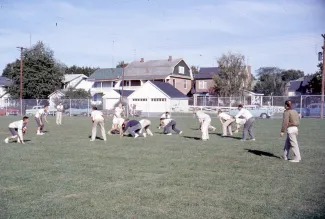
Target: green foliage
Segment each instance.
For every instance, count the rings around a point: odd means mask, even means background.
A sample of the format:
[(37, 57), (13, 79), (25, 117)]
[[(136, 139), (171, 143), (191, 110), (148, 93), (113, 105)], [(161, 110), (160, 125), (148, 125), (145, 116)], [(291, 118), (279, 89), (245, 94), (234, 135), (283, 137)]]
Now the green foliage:
[(195, 75), (193, 74), (198, 74), (199, 72), (198, 68), (199, 70), (199, 67), (195, 66), (191, 66), (192, 74)]
[(65, 66), (67, 67), (64, 68), (65, 74), (83, 74), (89, 77), (92, 73), (93, 73), (99, 68), (87, 67), (81, 67), (74, 65), (70, 67)]
[[(50, 94), (56, 90), (61, 88), (64, 74), (60, 67), (62, 65), (56, 61), (52, 50), (44, 45), (42, 42), (39, 42), (31, 48), (24, 51), (23, 56), (23, 95), (22, 95), (24, 99), (47, 99), (49, 94)], [(16, 60), (15, 62), (9, 63), (3, 71), (3, 76), (7, 77), (13, 80), (13, 84), (5, 88), (13, 99), (18, 99), (20, 95), (20, 60)]]
[(322, 80), (322, 78), (323, 64), (321, 63), (318, 64), (319, 69), (320, 70), (316, 72), (313, 76), (312, 80), (309, 82), (308, 87), (309, 88), (311, 89), (313, 94), (321, 94)]
[(218, 61), (219, 69), (220, 73), (218, 75), (214, 75), (214, 79), (215, 85), (214, 89), (217, 96), (238, 96), (242, 95), (243, 90), (244, 90), (248, 87), (247, 80), (247, 75), (244, 56), (240, 54), (235, 54), (229, 53), (223, 55)]
[(123, 62), (125, 61), (121, 61), (117, 63), (119, 64), (116, 65), (116, 68), (123, 68), (128, 66), (128, 63)]
[(300, 70), (299, 70), (289, 69), (291, 70), (286, 70), (282, 71), (281, 75), (282, 77), (282, 81), (289, 82), (289, 81), (298, 79), (302, 77), (304, 77), (304, 72)]
[(69, 88), (67, 92), (66, 90), (65, 97), (65, 99), (87, 99), (91, 98), (91, 97), (90, 93), (86, 91), (83, 89), (77, 89)]

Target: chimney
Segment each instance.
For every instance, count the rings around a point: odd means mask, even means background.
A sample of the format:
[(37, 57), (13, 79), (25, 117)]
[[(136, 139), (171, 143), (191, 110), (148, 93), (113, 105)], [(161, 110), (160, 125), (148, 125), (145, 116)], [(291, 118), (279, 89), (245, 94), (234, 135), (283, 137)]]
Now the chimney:
[(172, 62), (170, 61), (172, 61), (172, 56), (169, 56), (168, 61)]
[(144, 58), (141, 58), (140, 62), (144, 62)]

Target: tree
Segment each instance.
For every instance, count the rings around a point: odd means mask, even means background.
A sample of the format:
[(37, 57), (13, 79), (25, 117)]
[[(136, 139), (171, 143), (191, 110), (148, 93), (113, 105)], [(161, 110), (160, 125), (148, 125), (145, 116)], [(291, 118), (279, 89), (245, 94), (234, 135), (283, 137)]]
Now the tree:
[(123, 68), (128, 66), (128, 63), (126, 63), (123, 61), (119, 61), (117, 65), (116, 64), (116, 68)]
[(191, 70), (193, 75), (196, 74), (200, 73), (199, 72), (198, 68), (199, 69), (197, 66), (191, 66)]
[(282, 81), (289, 82), (289, 81), (298, 79), (302, 77), (304, 77), (304, 72), (300, 70), (299, 70), (289, 69), (291, 70), (286, 70), (282, 71)]
[(313, 94), (321, 94), (322, 80), (323, 64), (321, 63), (319, 63), (317, 67), (319, 67), (319, 71), (316, 72), (313, 76), (312, 80), (309, 82), (308, 87), (310, 89), (311, 89)]
[(89, 77), (89, 76), (95, 72), (98, 68), (88, 67), (81, 67), (74, 65), (70, 67), (67, 67), (66, 65), (65, 70), (65, 74), (83, 74)]
[(67, 99), (87, 99), (91, 98), (91, 97), (90, 93), (83, 89), (77, 89), (69, 88), (67, 92), (66, 90), (65, 97)]
[(228, 53), (223, 55), (218, 61), (219, 69), (219, 75), (214, 75), (214, 79), (215, 85), (214, 87), (216, 95), (221, 96), (238, 96), (242, 95), (243, 90), (247, 88), (247, 73), (245, 63), (245, 59), (243, 55), (239, 54)]
[[(53, 51), (49, 48), (45, 46), (42, 42), (38, 42), (38, 43), (29, 49), (23, 52), (23, 90), (22, 97), (25, 99), (47, 99), (49, 94), (50, 94), (56, 90), (61, 88), (64, 74), (60, 67), (61, 64), (55, 60)], [(13, 81), (13, 83), (5, 88), (10, 95), (13, 99), (18, 99), (20, 95), (20, 60), (17, 59), (15, 62), (9, 63), (3, 71), (3, 76), (7, 77)]]

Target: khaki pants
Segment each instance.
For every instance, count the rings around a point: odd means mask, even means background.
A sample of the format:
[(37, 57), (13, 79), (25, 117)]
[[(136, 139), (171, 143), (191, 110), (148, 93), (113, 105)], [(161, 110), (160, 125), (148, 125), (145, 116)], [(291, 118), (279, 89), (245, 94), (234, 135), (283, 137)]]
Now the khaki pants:
[(61, 125), (62, 123), (62, 112), (57, 112), (56, 115), (56, 123), (57, 125)]
[(291, 148), (294, 154), (294, 160), (301, 160), (301, 157), (299, 148), (297, 140), (298, 132), (298, 128), (296, 127), (289, 127), (287, 130), (287, 137), (284, 148), (284, 158), (288, 159), (290, 150)]
[[(232, 124), (235, 120), (236, 119), (232, 119), (232, 118), (227, 120), (223, 123), (222, 127), (223, 125), (223, 136), (227, 136), (228, 134), (229, 132), (230, 137), (231, 136), (233, 135), (232, 130)], [(228, 131), (228, 132), (227, 134), (227, 129)]]
[(205, 119), (202, 123), (201, 128), (202, 136), (202, 140), (208, 140), (209, 138), (209, 127), (211, 127), (210, 122), (211, 124), (211, 119)]
[(101, 131), (102, 136), (104, 140), (105, 142), (106, 140), (106, 135), (104, 125), (104, 119), (99, 119), (101, 120), (94, 120), (92, 127), (92, 135), (91, 140), (94, 141), (96, 137), (97, 131), (97, 127), (99, 124)]

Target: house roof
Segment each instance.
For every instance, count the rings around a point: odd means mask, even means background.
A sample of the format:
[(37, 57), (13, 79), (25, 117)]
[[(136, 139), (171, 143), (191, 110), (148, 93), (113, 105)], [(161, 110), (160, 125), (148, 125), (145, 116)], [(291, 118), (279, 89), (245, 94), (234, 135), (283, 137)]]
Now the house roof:
[(309, 75), (307, 76), (305, 76), (303, 82), (302, 81), (302, 86), (307, 86), (309, 83), (313, 78), (313, 76)]
[(151, 60), (142, 62), (140, 61), (135, 61), (129, 64), (125, 69), (125, 76), (132, 76), (153, 75), (168, 75), (172, 74), (176, 65), (183, 60), (182, 58), (178, 58), (176, 59), (172, 59), (172, 61), (164, 60)]
[(299, 90), (300, 87), (302, 83), (302, 81), (298, 80), (300, 81), (290, 81), (290, 85), (288, 91), (290, 92), (294, 92), (298, 90)]
[(217, 67), (201, 67), (199, 71), (200, 72), (194, 75), (195, 79), (212, 79), (214, 74), (219, 74), (219, 68)]
[(298, 91), (302, 89), (302, 87), (306, 87), (309, 83), (312, 80), (313, 76), (306, 76), (299, 78), (300, 79), (290, 81), (288, 84), (289, 88), (288, 89), (289, 92), (294, 92)]
[(115, 90), (114, 88), (114, 91), (118, 93), (120, 95), (124, 97), (127, 97), (133, 93), (135, 91), (129, 90), (123, 90), (123, 96), (122, 94), (122, 90)]
[(88, 77), (88, 80), (112, 80), (120, 78), (122, 76), (123, 68), (100, 68), (102, 69), (98, 69), (92, 74)]
[(85, 75), (83, 74), (65, 74), (64, 77), (64, 83), (67, 83), (76, 79), (81, 78), (87, 78), (85, 79), (89, 78)]
[(11, 84), (12, 83), (12, 79), (11, 81), (10, 79), (6, 77), (0, 76), (0, 86), (7, 86)]
[(149, 81), (149, 83), (153, 84), (156, 87), (172, 99), (187, 99), (188, 97), (186, 96), (177, 89), (170, 84), (169, 83), (153, 81)]

